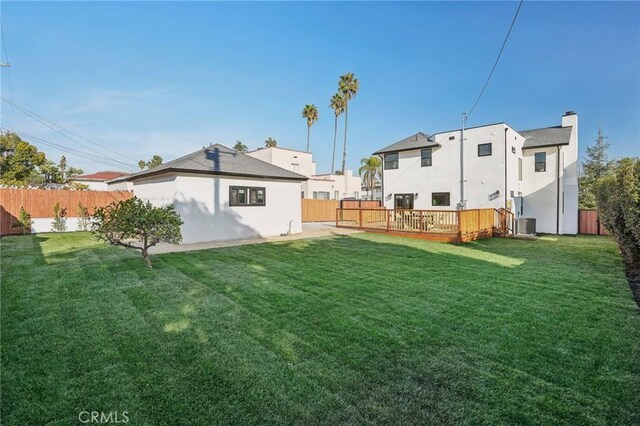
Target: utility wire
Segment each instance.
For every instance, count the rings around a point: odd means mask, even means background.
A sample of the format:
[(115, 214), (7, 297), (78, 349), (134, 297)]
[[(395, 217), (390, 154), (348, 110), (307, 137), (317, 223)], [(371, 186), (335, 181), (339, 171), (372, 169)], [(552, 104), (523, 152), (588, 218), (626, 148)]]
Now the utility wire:
[(84, 143), (68, 135), (68, 133), (110, 152), (114, 153), (124, 158), (137, 162), (137, 160), (131, 157), (127, 156), (93, 141), (40, 116), (37, 114), (21, 106), (7, 98), (0, 96), (0, 99), (9, 105), (54, 131), (68, 139), (77, 143), (95, 152), (106, 159), (122, 163), (130, 167), (130, 163), (126, 163), (103, 154)]
[(510, 26), (503, 43), (501, 47), (498, 55), (487, 79), (478, 97), (470, 110), (466, 115), (467, 119), (471, 115), (485, 91), (488, 85), (497, 66), (507, 42), (511, 33), (524, 0), (520, 0), (516, 11), (513, 18)]
[[(13, 132), (21, 136), (26, 138), (56, 149), (64, 153), (77, 155), (78, 156), (90, 160), (112, 167), (123, 168), (122, 164), (106, 160), (103, 158), (87, 152), (81, 151), (34, 136), (24, 132), (3, 126), (2, 129)], [(126, 167), (130, 167), (128, 164)]]

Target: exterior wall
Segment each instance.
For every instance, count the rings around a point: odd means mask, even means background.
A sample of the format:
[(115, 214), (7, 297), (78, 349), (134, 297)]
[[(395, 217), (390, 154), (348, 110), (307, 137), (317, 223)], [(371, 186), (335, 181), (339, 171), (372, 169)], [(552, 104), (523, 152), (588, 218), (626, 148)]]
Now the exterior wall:
[[(384, 203), (386, 208), (394, 208), (394, 194), (414, 193), (414, 209), (430, 209), (455, 210), (460, 200), (460, 143), (461, 131), (435, 134), (435, 140), (442, 146), (433, 148), (432, 155), (432, 166), (421, 167), (421, 150), (403, 151), (399, 153), (399, 169), (384, 170)], [(517, 158), (512, 158), (511, 145), (521, 148), (523, 138), (503, 123), (465, 130), (464, 162), (465, 180), (464, 193), (467, 209), (505, 207), (504, 165), (505, 129), (509, 130), (506, 135), (517, 138), (508, 144), (508, 163), (517, 165)], [(432, 196), (433, 192), (450, 192), (450, 206), (432, 206)], [(478, 157), (478, 144), (492, 143), (492, 156)], [(509, 176), (509, 187), (517, 187), (517, 169), (514, 174)], [(512, 182), (515, 175), (516, 182)]]
[(353, 175), (352, 171), (347, 170), (345, 175), (337, 175), (333, 174), (327, 175), (319, 175), (311, 176), (310, 179), (302, 184), (304, 194), (304, 198), (314, 198), (314, 192), (322, 191), (323, 192), (329, 192), (331, 199), (360, 198), (361, 184), (361, 178)]
[[(135, 181), (133, 187), (134, 195), (159, 206), (173, 204), (184, 222), (182, 229), (183, 243), (190, 243), (276, 236), (289, 233), (302, 233), (300, 196), (301, 182), (204, 176), (183, 174), (169, 174)], [(265, 206), (229, 206), (229, 186), (247, 186), (266, 187)]]
[[(300, 151), (275, 147), (277, 148), (262, 148), (248, 153), (246, 154), (253, 157), (277, 166), (303, 175), (309, 177), (316, 174), (316, 165), (313, 161), (311, 153)], [(298, 169), (295, 170), (294, 164), (298, 164)]]
[[(313, 198), (313, 192), (328, 192), (330, 195), (330, 199), (335, 199), (335, 191), (338, 191), (338, 199), (355, 197), (359, 198), (360, 194), (361, 180), (359, 176), (354, 176), (352, 171), (347, 170), (344, 175), (327, 174), (321, 175), (316, 175), (316, 164), (313, 160), (311, 153), (277, 147), (275, 148), (263, 148), (246, 154), (253, 157), (277, 166), (303, 175), (311, 179), (302, 183), (303, 198)], [(297, 164), (297, 169), (293, 165)]]
[[(89, 190), (101, 191), (116, 190), (120, 190), (118, 189), (110, 189), (105, 181), (94, 181), (78, 180), (74, 180), (71, 182), (75, 182), (80, 184), (87, 185)], [(122, 188), (125, 189), (127, 188)]]
[(128, 182), (124, 180), (120, 180), (112, 183), (107, 183), (108, 190), (111, 191), (129, 190), (133, 190), (133, 184), (132, 182)]
[(569, 234), (573, 235), (578, 233), (578, 143), (578, 116), (575, 114), (562, 116), (562, 127), (572, 126), (571, 141), (569, 145), (561, 148), (561, 167), (563, 171), (563, 178), (562, 183), (563, 193), (561, 196), (561, 209), (563, 213), (562, 225), (564, 234)]

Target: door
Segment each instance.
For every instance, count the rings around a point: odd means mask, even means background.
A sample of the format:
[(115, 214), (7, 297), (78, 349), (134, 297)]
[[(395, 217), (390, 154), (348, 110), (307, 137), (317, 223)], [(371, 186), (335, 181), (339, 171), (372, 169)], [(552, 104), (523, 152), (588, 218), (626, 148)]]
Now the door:
[(395, 199), (394, 208), (397, 209), (413, 209), (414, 207), (414, 194), (395, 194)]

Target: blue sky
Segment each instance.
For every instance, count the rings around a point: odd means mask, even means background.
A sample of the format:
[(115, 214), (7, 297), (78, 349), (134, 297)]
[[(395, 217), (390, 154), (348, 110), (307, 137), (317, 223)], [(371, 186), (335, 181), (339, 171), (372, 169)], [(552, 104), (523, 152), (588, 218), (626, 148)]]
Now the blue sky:
[[(50, 120), (135, 159), (161, 155), (166, 161), (214, 142), (232, 146), (238, 138), (252, 149), (262, 146), (267, 136), (276, 138), (280, 146), (304, 150), (307, 126), (299, 114), (306, 103), (316, 103), (321, 117), (311, 131), (311, 147), (320, 172), (329, 171), (333, 138), (333, 114), (328, 105), (340, 75), (351, 70), (359, 78), (361, 90), (350, 105), (348, 167), (357, 170), (360, 158), (416, 132), (432, 133), (460, 127), (461, 113), (470, 109), (490, 70), (516, 8), (517, 2), (395, 3), (224, 3), (202, 2), (38, 3), (2, 2), (2, 19), (10, 68), (2, 70), (2, 95)], [(599, 125), (610, 138), (612, 156), (640, 156), (640, 4), (636, 2), (525, 2), (494, 77), (469, 122), (469, 126), (504, 121), (519, 130), (557, 125), (564, 110), (575, 110), (579, 114), (581, 154), (594, 139)], [(57, 143), (88, 151), (2, 103), (2, 125)], [(70, 163), (91, 171), (117, 168), (67, 154)], [(54, 160), (63, 153), (37, 143)], [(104, 153), (131, 163), (111, 152)]]

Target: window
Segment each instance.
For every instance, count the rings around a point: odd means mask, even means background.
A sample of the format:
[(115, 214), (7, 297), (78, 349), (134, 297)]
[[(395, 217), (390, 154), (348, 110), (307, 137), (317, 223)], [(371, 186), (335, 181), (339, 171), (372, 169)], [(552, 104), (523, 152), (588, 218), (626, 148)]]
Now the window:
[(430, 148), (426, 148), (421, 150), (421, 167), (427, 167), (432, 166), (432, 149)]
[(535, 153), (535, 172), (545, 172), (546, 170), (546, 152), (539, 152)]
[(266, 202), (266, 189), (263, 187), (246, 187), (230, 186), (229, 206), (264, 206)]
[(455, 140), (455, 136), (449, 136), (448, 140)]
[(490, 143), (487, 143), (483, 144), (479, 144), (478, 147), (478, 155), (479, 157), (486, 156), (491, 156), (492, 154), (492, 144)]
[(335, 200), (339, 200), (339, 191), (334, 191), (334, 198)]
[(292, 171), (296, 173), (300, 172), (299, 171), (299, 164), (293, 163), (291, 164), (292, 168)]
[(413, 209), (414, 205), (414, 194), (395, 194), (395, 201), (394, 205), (395, 209)]
[(518, 160), (518, 181), (522, 181), (522, 160), (520, 157)]
[(313, 193), (313, 197), (314, 199), (329, 200), (330, 198), (330, 192), (320, 191), (314, 191)]
[(305, 194), (304, 191), (301, 191), (301, 198), (304, 198)]
[(440, 193), (432, 193), (432, 206), (450, 206), (450, 193), (448, 192), (444, 192)]
[(398, 153), (390, 153), (385, 155), (384, 169), (386, 170), (393, 169), (399, 169)]

